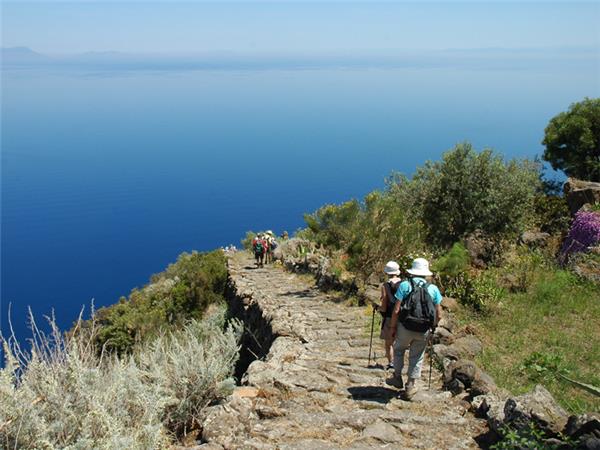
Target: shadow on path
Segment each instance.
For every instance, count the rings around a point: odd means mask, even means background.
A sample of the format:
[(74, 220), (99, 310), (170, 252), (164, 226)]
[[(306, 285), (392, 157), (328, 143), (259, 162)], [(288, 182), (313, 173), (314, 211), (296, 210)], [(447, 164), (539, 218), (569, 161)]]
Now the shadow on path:
[(305, 290), (293, 291), (289, 291), (282, 294), (282, 295), (294, 297), (300, 297), (315, 298), (319, 296), (319, 293), (314, 291), (315, 290), (307, 289), (303, 289)]
[(387, 403), (398, 395), (398, 391), (393, 389), (381, 386), (355, 386), (347, 389), (351, 395), (353, 400), (362, 400), (371, 401), (379, 403)]

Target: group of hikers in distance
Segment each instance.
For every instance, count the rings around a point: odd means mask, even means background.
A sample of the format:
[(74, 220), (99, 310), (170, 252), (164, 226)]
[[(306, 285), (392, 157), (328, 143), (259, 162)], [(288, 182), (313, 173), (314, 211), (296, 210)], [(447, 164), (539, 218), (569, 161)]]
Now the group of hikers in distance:
[(269, 230), (263, 233), (259, 233), (252, 239), (252, 248), (255, 258), (256, 267), (262, 267), (266, 264), (273, 262), (273, 252), (278, 245), (274, 235), (273, 231)]
[[(423, 360), (427, 345), (441, 316), (441, 308), (442, 296), (438, 287), (427, 280), (434, 274), (430, 271), (428, 261), (423, 258), (417, 258), (412, 262), (412, 266), (406, 270), (408, 276), (403, 281), (400, 277), (400, 268), (397, 262), (391, 260), (385, 265), (384, 272), (389, 279), (381, 285), (381, 304), (378, 308), (383, 317), (380, 337), (384, 342), (385, 354), (388, 361), (388, 369), (393, 369), (394, 376), (386, 380), (387, 384), (402, 390), (401, 396), (409, 401), (417, 391), (417, 381), (421, 376)], [(402, 377), (404, 365), (404, 357), (408, 350), (408, 363), (407, 380), (405, 384)]]

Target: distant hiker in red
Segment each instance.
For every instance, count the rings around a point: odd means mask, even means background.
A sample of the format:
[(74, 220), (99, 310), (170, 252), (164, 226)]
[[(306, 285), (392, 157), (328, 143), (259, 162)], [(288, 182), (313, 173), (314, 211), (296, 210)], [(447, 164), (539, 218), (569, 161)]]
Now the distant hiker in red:
[(388, 276), (388, 280), (381, 285), (381, 303), (379, 310), (382, 314), (383, 318), (380, 339), (384, 339), (384, 346), (385, 352), (388, 362), (387, 368), (390, 369), (394, 367), (393, 362), (393, 352), (392, 348), (394, 341), (392, 330), (391, 322), (394, 306), (396, 302), (395, 294), (401, 281), (399, 277), (400, 273), (399, 265), (394, 261), (389, 261), (384, 268), (384, 273)]
[(262, 234), (258, 234), (252, 241), (252, 248), (254, 252), (256, 264), (257, 267), (263, 267), (264, 258), (266, 251), (266, 243), (263, 238)]

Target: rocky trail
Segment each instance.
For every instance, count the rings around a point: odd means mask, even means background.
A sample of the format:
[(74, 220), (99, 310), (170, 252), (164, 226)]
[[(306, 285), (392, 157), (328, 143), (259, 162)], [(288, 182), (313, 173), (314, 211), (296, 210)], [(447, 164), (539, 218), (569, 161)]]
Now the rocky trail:
[[(430, 364), (426, 361), (418, 393), (411, 402), (396, 398), (399, 391), (386, 385), (384, 380), (392, 374), (381, 367), (368, 368), (369, 337), (368, 326), (370, 319), (363, 308), (346, 306), (331, 296), (316, 289), (309, 278), (289, 273), (278, 267), (255, 268), (250, 255), (240, 252), (229, 259), (230, 279), (242, 313), (255, 315), (249, 333), (258, 350), (269, 341), (271, 347), (262, 349), (265, 356), (250, 363), (243, 377), (242, 384), (225, 403), (210, 407), (203, 428), (201, 448), (220, 449), (364, 449), (372, 448), (445, 449), (479, 448), (476, 439), (487, 431), (486, 421), (475, 418), (469, 411), (469, 404), (441, 389), (441, 374), (434, 369), (431, 390), (427, 388)], [(385, 363), (377, 332), (372, 342), (380, 364)]]

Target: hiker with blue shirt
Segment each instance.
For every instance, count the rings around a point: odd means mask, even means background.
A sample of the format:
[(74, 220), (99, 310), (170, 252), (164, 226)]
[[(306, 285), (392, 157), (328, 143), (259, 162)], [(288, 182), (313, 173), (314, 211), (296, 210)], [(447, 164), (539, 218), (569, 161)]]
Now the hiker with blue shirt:
[(402, 372), (404, 365), (404, 356), (407, 350), (409, 351), (408, 379), (405, 388), (405, 397), (410, 400), (416, 392), (416, 381), (420, 378), (424, 355), (430, 335), (440, 319), (442, 296), (437, 286), (428, 283), (427, 278), (433, 275), (429, 268), (429, 262), (423, 258), (418, 258), (413, 261), (411, 268), (406, 271), (410, 274), (409, 279), (401, 282), (395, 294), (397, 301), (392, 314), (391, 325), (394, 338), (394, 377), (386, 380), (387, 384), (394, 386), (400, 389), (404, 387), (402, 376)]

